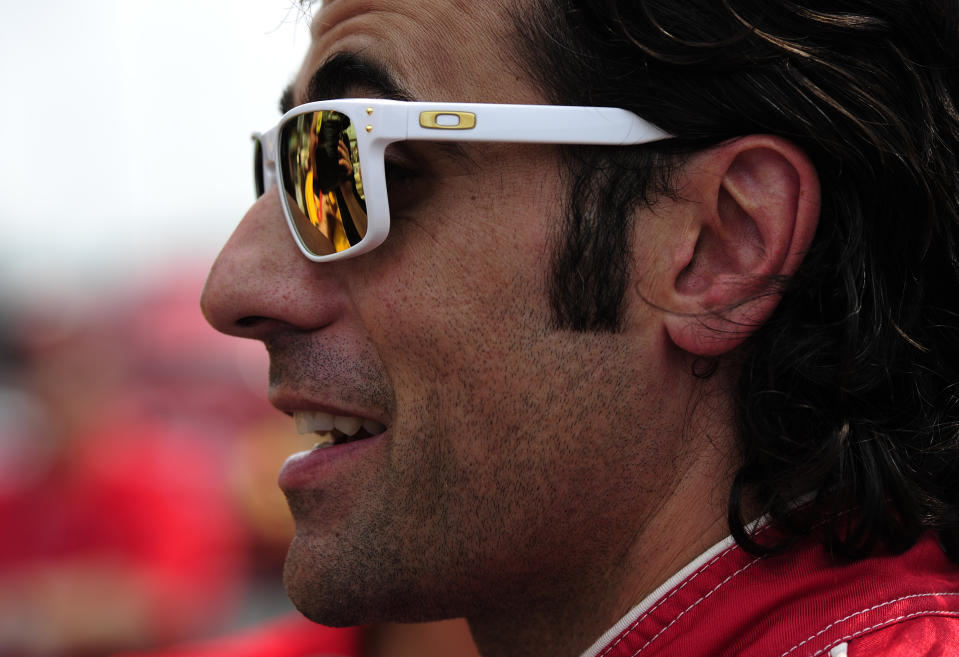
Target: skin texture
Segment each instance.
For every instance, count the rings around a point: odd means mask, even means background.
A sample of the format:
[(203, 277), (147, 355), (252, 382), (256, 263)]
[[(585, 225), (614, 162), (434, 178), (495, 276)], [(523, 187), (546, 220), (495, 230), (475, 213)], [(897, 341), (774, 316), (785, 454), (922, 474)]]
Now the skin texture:
[[(726, 533), (724, 500), (736, 455), (729, 398), (735, 366), (724, 366), (708, 381), (691, 375), (696, 356), (728, 352), (743, 340), (713, 336), (697, 318), (706, 309), (727, 306), (758, 270), (787, 273), (803, 247), (807, 223), (793, 231), (789, 210), (781, 249), (748, 208), (799, 205), (812, 194), (802, 157), (774, 140), (729, 146), (693, 159), (682, 176), (683, 201), (666, 201), (639, 216), (633, 237), (634, 273), (624, 330), (616, 334), (554, 331), (547, 301), (550, 250), (564, 192), (556, 148), (513, 144), (464, 144), (462, 156), (432, 144), (403, 145), (404, 165), (417, 173), (391, 202), (391, 234), (377, 250), (352, 259), (316, 265), (301, 256), (288, 232), (274, 187), (249, 210), (211, 270), (203, 300), (204, 313), (218, 330), (265, 342), (271, 358), (270, 398), (281, 410), (318, 409), (376, 419), (389, 429), (315, 479), (285, 490), (297, 526), (284, 577), (290, 597), (305, 615), (324, 624), (346, 625), (386, 620), (417, 621), (466, 616), (483, 655), (577, 655), (673, 572)], [(357, 52), (386, 66), (418, 99), (526, 103), (546, 102), (511, 62), (507, 2), (335, 0), (321, 9), (314, 22), (314, 43), (293, 86), (294, 102), (303, 103), (312, 72), (336, 52)], [(725, 172), (742, 152), (761, 154), (739, 179), (754, 180), (753, 169), (779, 163), (786, 189), (765, 206), (757, 191), (721, 195)], [(776, 305), (774, 294), (749, 307), (748, 318), (761, 318)]]

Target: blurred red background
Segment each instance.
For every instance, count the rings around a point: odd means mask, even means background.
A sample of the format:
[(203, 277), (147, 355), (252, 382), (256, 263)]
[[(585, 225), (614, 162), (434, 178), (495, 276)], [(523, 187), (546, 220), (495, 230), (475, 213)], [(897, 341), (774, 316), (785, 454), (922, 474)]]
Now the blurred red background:
[(266, 357), (262, 345), (223, 337), (206, 325), (197, 307), (204, 271), (163, 271), (144, 282), (117, 289), (100, 303), (65, 311), (70, 304), (4, 307), (0, 329), (0, 570), (0, 655), (104, 654), (112, 650), (149, 647), (228, 631), (286, 611), (279, 574), (292, 528), (275, 476), (284, 458), (303, 447), (290, 422), (266, 403)]

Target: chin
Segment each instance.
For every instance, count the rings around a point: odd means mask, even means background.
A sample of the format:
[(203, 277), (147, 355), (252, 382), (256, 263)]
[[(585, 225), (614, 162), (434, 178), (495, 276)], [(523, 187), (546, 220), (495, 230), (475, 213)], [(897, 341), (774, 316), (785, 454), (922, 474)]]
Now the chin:
[(367, 623), (371, 620), (365, 612), (367, 604), (358, 594), (359, 582), (343, 582), (341, 571), (334, 562), (334, 556), (298, 537), (291, 543), (285, 563), (283, 579), (287, 595), (299, 612), (313, 622), (332, 627), (348, 627)]
[(363, 564), (355, 551), (343, 550), (333, 551), (298, 536), (290, 545), (284, 568), (284, 583), (287, 595), (299, 612), (313, 622), (332, 627), (347, 627), (382, 622), (422, 622), (456, 617), (439, 608), (435, 599), (423, 597), (404, 584), (396, 571), (377, 565)]

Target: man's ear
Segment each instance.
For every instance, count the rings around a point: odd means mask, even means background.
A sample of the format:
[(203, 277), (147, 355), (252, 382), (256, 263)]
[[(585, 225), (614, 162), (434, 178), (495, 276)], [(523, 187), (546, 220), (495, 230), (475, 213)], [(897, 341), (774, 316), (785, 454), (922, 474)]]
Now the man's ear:
[(684, 166), (685, 184), (682, 190), (686, 229), (678, 232), (679, 243), (671, 252), (667, 276), (658, 277), (657, 304), (666, 309), (665, 327), (671, 341), (683, 351), (699, 356), (716, 356), (734, 349), (767, 320), (779, 303), (782, 282), (796, 272), (814, 237), (820, 210), (820, 187), (815, 169), (804, 152), (789, 141), (775, 136), (753, 135), (727, 142), (697, 154)]

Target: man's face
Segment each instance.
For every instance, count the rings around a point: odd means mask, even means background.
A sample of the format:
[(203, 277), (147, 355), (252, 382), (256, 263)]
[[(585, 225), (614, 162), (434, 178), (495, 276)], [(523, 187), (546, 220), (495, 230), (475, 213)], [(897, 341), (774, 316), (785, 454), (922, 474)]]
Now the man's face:
[[(391, 183), (391, 231), (385, 243), (368, 254), (334, 263), (314, 264), (300, 255), (286, 227), (275, 188), (254, 204), (212, 269), (203, 306), (212, 323), (223, 331), (263, 340), (271, 357), (270, 396), (277, 408), (293, 414), (316, 411), (371, 420), (387, 428), (374, 437), (301, 454), (287, 463), (279, 479), (297, 524), (285, 571), (288, 593), (305, 615), (328, 624), (354, 624), (381, 619), (412, 620), (476, 614), (517, 601), (549, 600), (588, 587), (581, 574), (613, 578), (638, 525), (654, 510), (659, 482), (668, 478), (680, 448), (658, 425), (658, 413), (671, 403), (657, 393), (664, 341), (647, 307), (630, 303), (628, 335), (574, 333), (552, 329), (548, 297), (551, 244), (557, 237), (565, 192), (557, 149), (546, 146), (402, 143), (386, 155), (403, 171)], [(366, 96), (384, 91), (365, 78), (329, 68), (310, 85), (316, 71), (333, 55), (354, 54), (386, 70), (419, 101), (546, 103), (515, 62), (514, 28), (505, 8), (516, 2), (433, 0), (336, 0), (319, 11), (311, 50), (293, 86), (295, 105), (327, 94)]]

